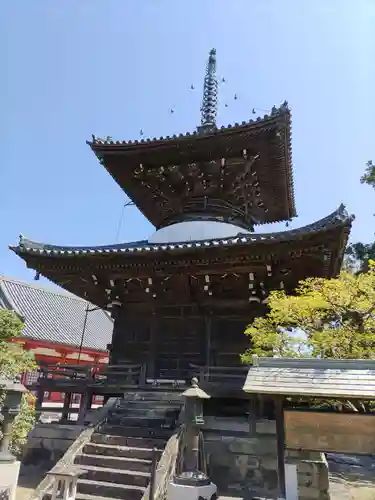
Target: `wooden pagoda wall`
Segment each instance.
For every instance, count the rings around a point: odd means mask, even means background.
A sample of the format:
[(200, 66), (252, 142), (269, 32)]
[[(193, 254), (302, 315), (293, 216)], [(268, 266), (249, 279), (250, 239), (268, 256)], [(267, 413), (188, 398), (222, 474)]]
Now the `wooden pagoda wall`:
[(183, 377), (188, 371), (190, 364), (224, 366), (241, 366), (240, 355), (248, 346), (248, 341), (243, 332), (251, 319), (249, 311), (237, 311), (202, 309), (192, 306), (175, 306), (153, 310), (121, 309), (115, 320), (110, 362), (114, 364), (126, 361), (137, 363), (147, 363), (148, 377)]

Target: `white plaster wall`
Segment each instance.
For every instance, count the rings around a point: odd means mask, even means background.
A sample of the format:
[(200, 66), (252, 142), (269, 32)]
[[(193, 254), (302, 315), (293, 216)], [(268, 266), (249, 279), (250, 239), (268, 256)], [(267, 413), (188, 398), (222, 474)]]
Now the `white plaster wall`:
[(233, 237), (237, 236), (238, 233), (249, 234), (250, 232), (235, 225), (223, 222), (215, 221), (186, 221), (162, 228), (155, 232), (149, 239), (149, 243), (173, 243), (204, 240), (219, 238)]

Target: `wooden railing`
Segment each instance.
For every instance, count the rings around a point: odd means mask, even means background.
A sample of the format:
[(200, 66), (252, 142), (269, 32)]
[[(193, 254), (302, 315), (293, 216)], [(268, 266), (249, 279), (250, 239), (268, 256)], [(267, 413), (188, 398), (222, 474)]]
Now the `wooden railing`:
[[(77, 365), (71, 364), (67, 365), (45, 364), (40, 366), (38, 378), (30, 384), (26, 384), (28, 389), (35, 392), (37, 398), (36, 409), (38, 413), (52, 413), (62, 415), (61, 421), (69, 420), (71, 414), (78, 414), (78, 422), (82, 424), (88, 411), (91, 409), (93, 397), (99, 395), (108, 397), (122, 394), (128, 389), (146, 386), (146, 375), (145, 366), (140, 364), (105, 365), (101, 367), (83, 364)], [(50, 393), (61, 393), (63, 397), (63, 407), (51, 403), (43, 406), (45, 392)], [(80, 402), (79, 407), (72, 407), (73, 395), (80, 395)]]
[[(108, 365), (68, 364), (64, 365), (48, 364), (40, 366), (38, 378), (29, 384), (25, 384), (29, 390), (34, 391), (37, 397), (37, 412), (42, 413), (54, 413), (62, 416), (61, 421), (68, 421), (71, 414), (78, 414), (78, 423), (84, 422), (87, 411), (91, 409), (93, 398), (100, 396), (107, 398), (111, 396), (120, 395), (127, 391), (136, 388), (150, 388), (150, 384), (147, 385), (145, 364), (129, 364)], [(247, 367), (202, 366), (192, 364), (186, 372), (184, 378), (187, 382), (194, 376), (198, 378), (200, 384), (212, 386), (213, 390), (217, 388), (221, 389), (230, 388), (242, 390), (248, 369)], [(62, 394), (63, 407), (51, 403), (43, 406), (45, 393), (58, 393)], [(80, 400), (79, 405), (75, 404), (74, 395), (78, 395)], [(156, 389), (163, 384), (155, 384)]]
[(199, 383), (221, 384), (242, 387), (245, 381), (249, 367), (247, 366), (232, 367), (220, 366), (202, 366), (190, 364), (191, 371), (194, 376), (198, 378)]
[(42, 385), (48, 390), (50, 387), (55, 388), (63, 388), (74, 385), (77, 393), (82, 392), (81, 389), (90, 386), (94, 391), (97, 387), (101, 394), (103, 386), (124, 385), (141, 385), (145, 384), (145, 368), (142, 364), (110, 365), (104, 365), (100, 367), (93, 365), (75, 365), (71, 364), (67, 365), (46, 364), (39, 367), (39, 377), (29, 385), (29, 389), (34, 390)]

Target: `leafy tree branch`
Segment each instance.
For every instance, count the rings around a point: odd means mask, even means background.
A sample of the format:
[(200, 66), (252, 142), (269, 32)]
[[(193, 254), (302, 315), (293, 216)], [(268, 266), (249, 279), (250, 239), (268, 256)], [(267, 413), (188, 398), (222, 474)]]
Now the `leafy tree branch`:
[[(0, 376), (11, 379), (35, 369), (36, 365), (34, 357), (32, 353), (23, 349), (22, 345), (16, 342), (12, 342), (11, 339), (15, 339), (21, 335), (23, 327), (23, 323), (14, 312), (3, 309), (0, 309)], [(35, 399), (31, 394), (27, 393), (23, 397), (21, 405), (21, 410), (14, 423), (12, 432), (11, 451), (17, 455), (20, 453), (22, 445), (26, 443), (28, 434), (32, 429), (35, 423)], [(0, 395), (0, 404), (1, 407), (5, 397), (5, 392)]]

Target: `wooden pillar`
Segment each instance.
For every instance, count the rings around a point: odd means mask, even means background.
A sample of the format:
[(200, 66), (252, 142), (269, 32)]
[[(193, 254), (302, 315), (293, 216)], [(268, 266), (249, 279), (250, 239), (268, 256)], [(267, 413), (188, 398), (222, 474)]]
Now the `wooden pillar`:
[(157, 344), (157, 321), (156, 312), (157, 311), (153, 310), (150, 320), (150, 338), (149, 353), (149, 357), (148, 364), (146, 372), (146, 378), (157, 378), (156, 373), (156, 366)]
[(208, 373), (209, 369), (209, 367), (211, 364), (211, 338), (212, 318), (211, 311), (209, 311), (205, 318), (205, 364), (207, 368), (206, 372)]
[(284, 416), (284, 396), (274, 397), (276, 427), (277, 449), (278, 474), (279, 492), (280, 497), (284, 499), (286, 498), (285, 473), (285, 439)]
[(63, 422), (67, 422), (69, 419), (69, 412), (71, 404), (72, 394), (71, 392), (66, 392), (64, 396), (64, 402), (62, 412), (62, 416), (61, 421)]
[(42, 412), (42, 408), (44, 399), (44, 394), (45, 392), (43, 387), (39, 387), (36, 392), (36, 403), (37, 417), (41, 417), (40, 416)]
[(92, 392), (88, 389), (81, 397), (79, 411), (77, 424), (81, 425), (85, 424), (84, 423), (87, 412), (91, 409), (92, 401)]

